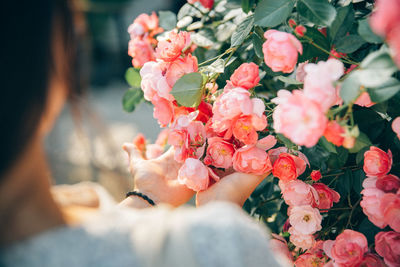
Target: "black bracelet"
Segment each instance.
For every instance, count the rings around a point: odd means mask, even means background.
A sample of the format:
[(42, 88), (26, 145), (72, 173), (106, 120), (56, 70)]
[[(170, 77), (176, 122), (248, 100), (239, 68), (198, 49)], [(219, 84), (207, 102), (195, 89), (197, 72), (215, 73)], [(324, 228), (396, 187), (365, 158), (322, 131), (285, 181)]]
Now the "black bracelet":
[(137, 191), (131, 191), (126, 194), (126, 197), (133, 196), (131, 195), (137, 196), (143, 199), (149, 203), (150, 205), (155, 206), (155, 202), (149, 198), (149, 197), (144, 194)]

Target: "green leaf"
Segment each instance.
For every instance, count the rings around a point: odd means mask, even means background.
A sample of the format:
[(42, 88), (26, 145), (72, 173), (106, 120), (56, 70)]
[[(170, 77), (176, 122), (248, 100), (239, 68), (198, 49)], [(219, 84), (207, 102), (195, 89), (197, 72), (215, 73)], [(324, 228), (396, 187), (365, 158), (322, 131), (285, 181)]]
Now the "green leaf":
[(281, 81), (287, 84), (300, 85), (304, 84), (303, 83), (296, 80), (292, 78), (286, 77), (281, 75), (281, 76), (276, 77)]
[(254, 4), (255, 0), (242, 0), (241, 2), (242, 10), (246, 13), (248, 13), (251, 9)]
[(137, 88), (141, 86), (141, 77), (138, 71), (132, 67), (128, 68), (125, 74), (125, 78), (127, 82), (131, 87), (135, 87)]
[(331, 143), (323, 136), (324, 137), (321, 137), (318, 143), (319, 145), (328, 151), (332, 153), (337, 153), (336, 146)]
[(241, 45), (246, 38), (249, 34), (254, 25), (254, 16), (252, 15), (250, 15), (239, 24), (236, 30), (232, 35), (231, 40), (231, 47), (235, 47)]
[(367, 135), (362, 132), (360, 132), (360, 133), (356, 140), (354, 147), (350, 149), (349, 150), (350, 153), (356, 153), (362, 149), (367, 146), (370, 146), (372, 144)]
[(293, 0), (262, 0), (257, 6), (255, 10), (255, 23), (260, 26), (265, 27), (274, 27), (286, 21), (286, 20), (293, 10), (294, 4)]
[(364, 158), (364, 154), (368, 149), (369, 151), (369, 147), (365, 147), (363, 148), (359, 151), (357, 152), (356, 159), (356, 163), (359, 164), (363, 162)]
[(187, 107), (197, 107), (201, 101), (203, 90), (202, 86), (203, 84), (203, 76), (199, 73), (190, 73), (185, 75), (178, 80), (172, 88), (171, 93), (180, 105)]
[(177, 19), (176, 14), (170, 11), (159, 11), (159, 23), (162, 28), (164, 28), (164, 30), (169, 31), (175, 28), (177, 23)]
[[(328, 57), (328, 55), (312, 45), (307, 42), (303, 42), (303, 54), (299, 56), (299, 62), (303, 62), (310, 59), (317, 57), (321, 60), (326, 60)], [(330, 50), (330, 45), (327, 38), (319, 31), (315, 28), (311, 27), (306, 27), (307, 30), (305, 36), (309, 37), (313, 42), (314, 43), (328, 51)]]
[(346, 105), (347, 104), (356, 100), (360, 93), (360, 88), (361, 86), (357, 72), (353, 72), (349, 74), (349, 75), (343, 82), (340, 91), (340, 95)]
[(368, 89), (368, 92), (371, 98), (372, 102), (379, 103), (379, 102), (383, 102), (389, 99), (395, 95), (400, 91), (400, 83), (397, 79), (393, 78), (390, 78), (389, 80), (382, 85), (376, 88), (372, 89)]
[(297, 4), (297, 9), (300, 15), (308, 20), (313, 23), (320, 26), (330, 26), (334, 20), (336, 16), (336, 9), (326, 0), (299, 0)]
[(364, 39), (357, 35), (347, 35), (349, 36), (345, 36), (337, 40), (336, 45), (336, 50), (340, 52), (347, 53), (352, 53), (356, 51), (358, 49), (365, 43)]
[(360, 193), (362, 189), (362, 184), (365, 178), (365, 173), (361, 170), (355, 170), (353, 174), (354, 180), (353, 178), (353, 183), (352, 187), (354, 191), (355, 192), (360, 195)]
[(122, 101), (123, 109), (127, 112), (133, 112), (138, 104), (140, 104), (143, 100), (143, 93), (141, 89), (139, 88), (132, 88), (128, 90), (127, 90), (124, 95)]
[(211, 64), (206, 67), (205, 70), (212, 73), (224, 73), (224, 71), (225, 61), (222, 59), (218, 59)]
[(336, 185), (338, 190), (340, 193), (341, 197), (345, 197), (345, 195), (349, 194), (353, 183), (353, 174), (351, 170), (346, 170), (343, 176), (342, 174), (338, 179), (337, 185)]
[(261, 37), (256, 33), (255, 32), (252, 36), (253, 45), (255, 53), (260, 59), (263, 59), (264, 57), (263, 51), (262, 49), (263, 41)]
[(331, 27), (328, 28), (328, 34), (332, 42), (333, 42), (338, 38), (346, 35), (349, 31), (351, 28), (354, 21), (354, 11), (352, 5), (348, 5), (348, 6), (341, 7), (337, 9), (337, 14), (334, 21), (332, 23)]
[(373, 32), (370, 27), (368, 20), (369, 19), (359, 20), (358, 30), (358, 34), (366, 41), (370, 43), (379, 44), (383, 42), (382, 38), (374, 33)]
[(375, 87), (379, 86), (388, 81), (393, 73), (397, 71), (397, 67), (394, 63), (388, 51), (384, 48), (370, 54), (361, 62), (359, 71), (357, 69), (359, 80), (360, 78), (360, 83), (366, 87)]

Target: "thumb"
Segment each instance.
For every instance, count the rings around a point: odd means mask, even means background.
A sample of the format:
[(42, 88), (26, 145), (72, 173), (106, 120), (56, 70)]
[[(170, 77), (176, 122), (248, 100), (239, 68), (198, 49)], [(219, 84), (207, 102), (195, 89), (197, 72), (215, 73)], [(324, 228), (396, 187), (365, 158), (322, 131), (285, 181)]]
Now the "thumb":
[(128, 155), (129, 165), (129, 169), (132, 174), (133, 174), (135, 169), (136, 169), (137, 164), (142, 161), (145, 160), (142, 155), (142, 154), (137, 148), (134, 144), (130, 143), (124, 143), (122, 147), (127, 153)]

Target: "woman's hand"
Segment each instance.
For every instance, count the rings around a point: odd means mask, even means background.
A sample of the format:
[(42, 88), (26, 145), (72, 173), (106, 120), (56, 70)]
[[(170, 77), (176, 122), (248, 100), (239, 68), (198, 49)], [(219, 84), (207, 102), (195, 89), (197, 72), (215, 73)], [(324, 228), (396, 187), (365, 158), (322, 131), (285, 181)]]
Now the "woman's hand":
[(189, 189), (184, 185), (179, 184), (177, 180), (178, 171), (182, 164), (175, 161), (174, 156), (174, 149), (172, 148), (156, 159), (145, 160), (141, 154), (132, 143), (125, 143), (123, 149), (129, 154), (129, 168), (130, 172), (134, 178), (134, 189), (146, 195), (157, 204), (162, 203), (167, 203), (174, 206), (179, 206), (185, 203), (191, 199), (195, 192)]
[(268, 174), (260, 175), (254, 175), (236, 172), (223, 177), (220, 181), (216, 183), (211, 186), (206, 190), (198, 192), (196, 198), (196, 206), (203, 205), (211, 201), (226, 201), (230, 202), (243, 206), (244, 202), (248, 199), (257, 186), (261, 183)]

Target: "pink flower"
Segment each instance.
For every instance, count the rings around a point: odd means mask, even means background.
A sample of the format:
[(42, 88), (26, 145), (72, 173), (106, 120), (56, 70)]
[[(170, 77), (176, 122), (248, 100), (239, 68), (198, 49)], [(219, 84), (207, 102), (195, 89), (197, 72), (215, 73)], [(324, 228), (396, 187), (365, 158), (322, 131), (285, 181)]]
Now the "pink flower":
[(324, 136), (327, 140), (328, 141), (337, 146), (342, 146), (345, 138), (344, 137), (345, 131), (340, 125), (340, 124), (335, 121), (329, 121), (325, 130), (324, 135)]
[(386, 153), (380, 149), (374, 146), (371, 146), (369, 150), (364, 153), (364, 164), (363, 169), (365, 173), (369, 176), (381, 176), (386, 174), (390, 171), (392, 164), (392, 154), (390, 150)]
[(230, 78), (231, 84), (235, 87), (241, 87), (245, 89), (249, 89), (255, 87), (258, 83), (260, 81), (259, 72), (259, 68), (255, 63), (251, 62), (252, 63), (244, 63), (237, 69), (235, 71), (231, 77)]
[(174, 146), (175, 150), (175, 160), (179, 162), (183, 162), (187, 157), (200, 158), (204, 153), (205, 148), (206, 132), (205, 127), (202, 122), (196, 121), (194, 119), (197, 114), (194, 112), (187, 115), (180, 115), (171, 126), (171, 130), (169, 135), (168, 142), (170, 145)]
[(318, 170), (313, 170), (310, 175), (310, 176), (313, 181), (317, 181), (321, 179), (322, 176), (320, 171)]
[(390, 267), (399, 267), (400, 265), (400, 233), (397, 233), (393, 231), (388, 231), (390, 232), (382, 232), (378, 233), (375, 237), (375, 249), (378, 254), (384, 258), (384, 262)]
[(167, 62), (172, 62), (181, 56), (183, 50), (187, 47), (189, 47), (191, 42), (190, 37), (190, 33), (188, 32), (182, 31), (178, 33), (177, 33), (173, 31), (169, 33), (168, 38), (167, 40), (163, 40), (159, 42), (157, 47), (156, 50), (156, 55), (157, 59), (160, 59)]
[(129, 41), (128, 49), (128, 53), (132, 58), (132, 64), (135, 68), (139, 68), (143, 66), (146, 62), (153, 61), (155, 60), (154, 51), (151, 45), (147, 42), (139, 38), (135, 38), (135, 39)]
[(214, 118), (220, 120), (227, 120), (232, 119), (240, 115), (250, 115), (253, 110), (253, 104), (250, 98), (250, 92), (242, 88), (234, 88), (226, 92), (225, 92), (216, 99), (213, 106), (213, 110)]
[(366, 253), (365, 255), (364, 253), (364, 257), (360, 265), (358, 266), (363, 267), (384, 267), (386, 266), (379, 256), (375, 254), (370, 253)]
[(317, 255), (312, 253), (306, 252), (298, 257), (294, 263), (296, 267), (323, 267), (325, 264), (325, 259), (317, 256)]
[(237, 119), (234, 123), (232, 129), (233, 135), (240, 141), (247, 145), (251, 145), (256, 143), (258, 139), (258, 136), (257, 131), (261, 131), (265, 129), (267, 125), (267, 121), (265, 116), (263, 114), (261, 118), (259, 118), (255, 115), (250, 115), (252, 116), (242, 116)]
[(140, 74), (142, 79), (141, 84), (141, 88), (144, 93), (144, 98), (149, 101), (152, 101), (154, 95), (157, 95), (168, 100), (173, 101), (174, 97), (170, 94), (171, 88), (168, 84), (164, 74), (166, 70), (166, 64), (161, 62), (146, 62), (140, 70)]
[(295, 162), (291, 154), (285, 153), (281, 153), (278, 157), (273, 164), (273, 174), (276, 178), (277, 176), (281, 181), (286, 182), (293, 180), (295, 180), (298, 176)]
[(265, 151), (255, 146), (249, 146), (247, 145), (235, 151), (233, 158), (233, 167), (236, 171), (246, 173), (257, 175), (267, 174), (266, 173), (272, 170), (272, 166), (268, 155)]
[(200, 2), (205, 8), (210, 9), (212, 8), (214, 4), (214, 0), (187, 0), (188, 2), (189, 3), (194, 4), (196, 2)]
[(292, 228), (289, 228), (290, 238), (290, 242), (292, 242), (295, 246), (304, 250), (310, 249), (315, 243), (315, 239), (312, 234), (303, 234), (296, 231), (294, 227), (290, 227)]
[(209, 185), (209, 173), (208, 169), (200, 160), (192, 158), (187, 158), (182, 166), (179, 170), (178, 175), (178, 182), (185, 185), (189, 188), (197, 192), (207, 189)]
[(308, 63), (308, 61), (298, 64), (296, 72), (296, 80), (303, 83), (306, 75), (305, 67)]
[(267, 66), (271, 68), (275, 72), (281, 71), (285, 73), (291, 73), (294, 69), (296, 65), (298, 57), (298, 53), (302, 54), (303, 50), (301, 43), (291, 34), (285, 32), (281, 32), (276, 30), (269, 30), (263, 35), (267, 39), (263, 46), (264, 60)]
[(331, 208), (333, 206), (333, 202), (337, 203), (340, 199), (340, 194), (339, 194), (334, 190), (330, 188), (326, 185), (322, 183), (315, 183), (311, 186), (318, 192), (319, 200), (318, 209), (326, 210)]
[(293, 180), (284, 184), (282, 191), (283, 197), (287, 205), (292, 206), (299, 206), (308, 205), (314, 207), (318, 205), (319, 201), (319, 197), (317, 192), (311, 185), (307, 184), (300, 180)]
[(396, 133), (398, 138), (400, 139), (400, 117), (395, 118), (392, 122), (392, 128), (395, 133)]
[(325, 252), (333, 261), (335, 266), (346, 267), (355, 266), (359, 266), (363, 259), (364, 254), (368, 251), (368, 243), (366, 237), (361, 233), (352, 230), (346, 229), (339, 235), (337, 237), (335, 241), (329, 240), (325, 241), (323, 247)]
[(301, 206), (294, 206), (290, 208), (289, 215), (289, 221), (292, 226), (297, 233), (304, 235), (309, 235), (313, 234), (321, 229), (321, 225), (322, 217), (317, 209), (311, 206), (307, 205)]
[(394, 60), (398, 67), (400, 67), (400, 27), (396, 27), (388, 34), (387, 38), (387, 42), (392, 51), (392, 56)]
[(400, 187), (400, 180), (397, 176), (390, 174), (383, 176), (378, 178), (376, 182), (376, 187), (386, 193), (397, 193)]
[[(306, 169), (307, 165), (310, 166), (310, 164), (307, 158), (304, 154), (299, 151), (296, 151), (297, 156), (290, 154), (291, 158), (294, 160), (296, 168), (296, 172), (297, 176), (301, 175)], [(277, 159), (278, 159), (280, 154), (284, 153), (288, 153), (288, 148), (284, 147), (277, 147), (279, 148), (272, 149), (268, 151), (271, 161), (273, 165)]]
[(296, 144), (311, 147), (315, 145), (324, 132), (327, 124), (327, 119), (325, 116), (318, 103), (308, 99), (301, 91), (295, 90), (291, 93), (285, 90), (280, 90), (278, 93), (278, 97), (272, 100), (274, 102), (278, 104), (273, 114), (274, 126), (276, 132), (281, 133)]
[(141, 133), (140, 133), (134, 138), (133, 143), (137, 149), (138, 150), (143, 154), (144, 153), (146, 149), (146, 145), (147, 141), (145, 136)]
[(197, 72), (198, 68), (197, 62), (197, 58), (192, 56), (190, 53), (189, 55), (183, 58), (179, 58), (174, 61), (168, 66), (165, 77), (168, 84), (171, 88), (173, 87), (177, 80), (186, 74), (194, 72)]
[(329, 59), (327, 62), (321, 61), (316, 64), (308, 63), (304, 68), (305, 72), (307, 73), (304, 79), (304, 95), (308, 98), (314, 101), (319, 104), (323, 112), (325, 112), (338, 101), (337, 91), (333, 83), (339, 79), (344, 73), (344, 66), (342, 62), (336, 59)]
[(387, 193), (382, 197), (380, 205), (380, 208), (383, 214), (385, 223), (386, 223), (394, 230), (398, 232), (400, 232), (400, 194)]
[(287, 242), (286, 241), (284, 238), (276, 234), (272, 233), (272, 237), (269, 242), (270, 247), (273, 252), (277, 254), (279, 254), (283, 256), (292, 264), (293, 262), (293, 256), (290, 251), (289, 251)]
[(376, 104), (372, 102), (370, 97), (368, 93), (369, 92), (363, 92), (357, 99), (355, 102), (355, 104), (363, 107), (370, 107)]
[(207, 155), (204, 161), (207, 165), (208, 164), (212, 165), (218, 168), (222, 168), (227, 169), (232, 166), (232, 160), (235, 150), (232, 144), (219, 137), (213, 137), (208, 139)]
[(382, 36), (389, 35), (393, 29), (399, 27), (398, 23), (400, 20), (400, 2), (397, 0), (377, 0), (375, 6), (376, 10), (371, 17), (370, 22), (371, 28), (378, 34)]
[(174, 110), (172, 102), (171, 102), (164, 98), (157, 95), (154, 95), (154, 96), (151, 101), (154, 106), (153, 115), (154, 118), (156, 118), (161, 126), (164, 127), (173, 121), (174, 117)]
[(274, 136), (270, 135), (267, 136), (257, 141), (256, 146), (261, 149), (266, 151), (270, 149), (276, 145), (277, 141), (277, 140)]
[(150, 16), (147, 14), (140, 14), (128, 28), (128, 33), (130, 34), (131, 38), (132, 39), (133, 39), (138, 36), (141, 36), (151, 31), (151, 32), (150, 36), (154, 36), (156, 34), (163, 32), (163, 29), (159, 27), (159, 20), (155, 12), (153, 12)]
[(363, 181), (363, 185), (364, 189), (360, 192), (363, 196), (362, 200), (360, 203), (360, 205), (363, 209), (364, 214), (367, 215), (368, 219), (377, 226), (381, 228), (386, 227), (387, 223), (385, 222), (383, 213), (381, 210), (381, 199), (385, 193), (381, 190), (376, 187), (377, 177), (368, 177)]

